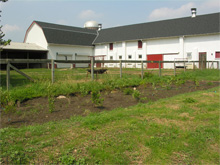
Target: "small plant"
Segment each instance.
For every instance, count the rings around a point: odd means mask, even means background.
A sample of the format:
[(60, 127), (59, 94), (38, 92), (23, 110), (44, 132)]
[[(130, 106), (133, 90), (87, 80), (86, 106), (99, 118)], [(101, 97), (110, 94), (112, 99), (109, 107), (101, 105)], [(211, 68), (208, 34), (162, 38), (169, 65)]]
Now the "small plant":
[(195, 85), (197, 88), (200, 84), (199, 85), (199, 80), (195, 79), (194, 80)]
[(130, 88), (125, 88), (123, 91), (124, 94), (127, 95), (131, 95), (133, 92), (134, 91)]
[(154, 76), (153, 73), (149, 72), (145, 72), (143, 77), (146, 78), (152, 78)]
[(140, 98), (141, 93), (137, 90), (134, 90), (133, 95), (132, 93), (132, 97), (136, 99), (137, 100), (141, 99)]
[(65, 164), (76, 164), (76, 160), (73, 156), (67, 155), (63, 155), (63, 156), (59, 158), (60, 163)]
[(103, 101), (105, 100), (100, 98), (101, 96), (100, 91), (94, 90), (93, 92), (92, 90), (91, 97), (92, 103), (99, 107), (103, 106)]
[(195, 103), (197, 101), (195, 99), (191, 98), (187, 98), (182, 101), (185, 103)]
[(207, 84), (208, 86), (212, 86), (213, 84), (213, 82), (207, 82)]
[(50, 113), (54, 112), (55, 107), (54, 104), (55, 101), (53, 91), (52, 92), (53, 87), (50, 83), (47, 88), (48, 96), (49, 110)]
[(1, 87), (0, 90), (0, 102), (1, 100), (0, 104), (1, 102), (0, 106), (3, 110), (4, 114), (5, 113), (13, 112), (15, 109), (15, 103), (12, 98), (10, 93), (7, 91), (3, 91)]

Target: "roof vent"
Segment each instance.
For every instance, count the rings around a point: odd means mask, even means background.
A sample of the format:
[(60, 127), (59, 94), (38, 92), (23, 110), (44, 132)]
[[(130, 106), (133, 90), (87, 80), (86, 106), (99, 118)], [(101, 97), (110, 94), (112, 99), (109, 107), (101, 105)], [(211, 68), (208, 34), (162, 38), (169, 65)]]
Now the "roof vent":
[(99, 32), (102, 28), (102, 24), (98, 24), (98, 30)]
[(192, 18), (196, 17), (196, 8), (191, 8)]

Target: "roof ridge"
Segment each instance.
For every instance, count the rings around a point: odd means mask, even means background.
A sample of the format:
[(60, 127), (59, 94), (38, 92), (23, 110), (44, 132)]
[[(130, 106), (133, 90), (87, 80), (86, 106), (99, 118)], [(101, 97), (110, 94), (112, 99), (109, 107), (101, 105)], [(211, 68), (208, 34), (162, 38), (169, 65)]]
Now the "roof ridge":
[(97, 33), (84, 32), (80, 31), (71, 30), (63, 29), (56, 28), (46, 27), (42, 27), (44, 30), (44, 28), (47, 29), (51, 29), (63, 31), (75, 32), (88, 34), (95, 35), (97, 35)]
[[(37, 20), (33, 21), (37, 23), (43, 28), (48, 28), (62, 30), (69, 30), (67, 29), (62, 29), (65, 28), (73, 28), (80, 29), (78, 30), (72, 30), (78, 32), (82, 32), (84, 31), (79, 31), (82, 30), (87, 31), (87, 33), (96, 34), (96, 31), (95, 30), (87, 29), (80, 27), (73, 26), (67, 25), (58, 24), (45, 22), (39, 21), (35, 21)], [(50, 26), (61, 26), (58, 28), (54, 28)], [(42, 25), (42, 24), (46, 24), (47, 25)], [(70, 29), (69, 31), (71, 31)]]
[[(186, 17), (174, 18), (172, 18), (163, 20), (159, 20), (148, 22), (136, 23), (127, 25), (123, 25), (119, 26), (111, 27), (103, 29), (102, 30), (114, 29), (115, 28), (120, 28), (132, 26), (142, 25), (147, 24), (161, 22), (169, 21), (176, 20), (184, 19), (191, 18), (191, 16)], [(202, 15), (198, 15), (194, 18), (205, 16), (216, 14), (220, 14), (220, 12), (216, 12), (214, 13), (204, 14)]]

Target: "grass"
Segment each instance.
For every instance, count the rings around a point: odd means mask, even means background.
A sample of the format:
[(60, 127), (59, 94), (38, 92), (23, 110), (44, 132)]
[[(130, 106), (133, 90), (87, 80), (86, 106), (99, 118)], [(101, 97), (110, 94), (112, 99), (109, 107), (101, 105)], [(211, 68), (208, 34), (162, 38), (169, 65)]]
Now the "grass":
[[(18, 128), (7, 128), (1, 129), (1, 160), (4, 161), (8, 156), (14, 163), (23, 162), (21, 163), (33, 162), (40, 158), (39, 162), (50, 163), (58, 163), (69, 164), (73, 163), (90, 164), (182, 164), (219, 164), (219, 140), (220, 136), (219, 131), (219, 88), (215, 88), (208, 90), (185, 94), (145, 104), (139, 104), (135, 106), (123, 109), (119, 108), (112, 111), (97, 113), (92, 113), (85, 117), (75, 116), (70, 119), (57, 122), (51, 122), (40, 125), (29, 126)], [(196, 101), (186, 101), (189, 98), (196, 98)]]
[[(5, 128), (0, 130), (1, 138), (1, 154), (0, 161), (4, 163), (8, 159), (13, 163), (36, 163), (89, 164), (175, 164), (219, 164), (219, 105), (220, 92), (218, 87), (208, 90), (185, 94), (145, 104), (140, 103), (135, 106), (127, 108), (119, 108), (109, 112), (93, 113), (89, 112), (87, 117), (73, 116), (71, 119), (31, 126), (24, 126), (20, 128)], [(108, 74), (99, 75), (99, 80), (91, 82), (90, 77), (86, 78), (86, 70), (82, 69), (66, 70), (58, 69), (54, 72), (56, 77), (55, 82), (50, 88), (50, 94), (54, 96), (62, 94), (67, 95), (73, 93), (78, 93), (85, 95), (94, 90), (98, 91), (103, 90), (112, 90), (116, 88), (125, 89), (129, 87), (147, 83), (154, 85), (158, 84), (168, 87), (172, 83), (180, 84), (187, 80), (192, 80), (196, 82), (204, 80), (211, 82), (212, 81), (220, 81), (219, 70), (202, 70), (190, 71), (179, 73), (177, 77), (171, 76), (165, 76), (159, 77), (157, 73), (152, 72), (153, 76), (148, 76), (142, 81), (138, 74), (141, 69), (133, 69), (131, 74), (130, 69), (123, 69), (124, 73), (122, 79), (119, 78), (119, 73), (118, 69), (110, 69)], [(37, 81), (35, 83), (31, 83), (13, 71), (11, 71), (11, 83), (12, 89), (7, 93), (5, 86), (5, 72), (1, 70), (1, 100), (11, 105), (15, 101), (21, 101), (35, 97), (48, 96), (48, 87), (50, 83), (50, 70), (44, 69), (30, 69), (22, 70)], [(164, 72), (174, 72), (166, 69)]]

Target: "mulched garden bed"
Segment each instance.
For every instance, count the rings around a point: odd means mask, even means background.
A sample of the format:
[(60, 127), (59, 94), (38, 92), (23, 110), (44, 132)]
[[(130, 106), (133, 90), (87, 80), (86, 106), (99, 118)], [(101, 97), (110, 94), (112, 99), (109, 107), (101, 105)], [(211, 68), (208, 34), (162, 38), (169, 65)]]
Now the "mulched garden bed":
[[(6, 114), (1, 112), (1, 123), (0, 128), (9, 127), (19, 127), (23, 125), (32, 125), (37, 123), (42, 124), (51, 121), (58, 121), (64, 119), (68, 119), (72, 116), (79, 115), (85, 116), (92, 112), (110, 111), (116, 108), (123, 107), (123, 108), (135, 105), (141, 101), (142, 103), (146, 103), (150, 101), (155, 101), (160, 99), (174, 96), (179, 94), (191, 92), (200, 90), (204, 90), (218, 86), (219, 86), (219, 82), (206, 83), (205, 81), (199, 82), (199, 86), (196, 86), (194, 82), (188, 81), (180, 86), (171, 85), (169, 87), (153, 86), (149, 84), (141, 85), (135, 88), (141, 93), (140, 100), (133, 98), (132, 95), (125, 95), (122, 90), (104, 91), (101, 92), (101, 98), (104, 98), (103, 106), (101, 107), (94, 106), (91, 100), (91, 95), (83, 96), (79, 94), (71, 95), (63, 97), (59, 97), (59, 96), (55, 98), (55, 108), (54, 112), (50, 113), (49, 111), (48, 98), (37, 98), (30, 100), (28, 100), (22, 103), (17, 103), (15, 112)], [(129, 87), (132, 89), (135, 87)]]

